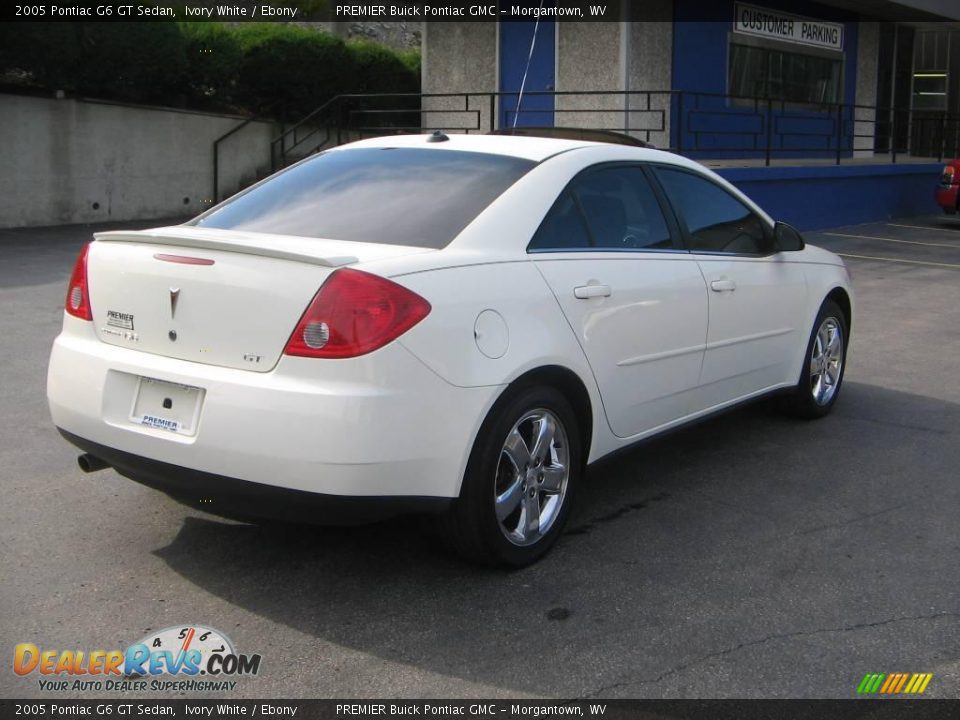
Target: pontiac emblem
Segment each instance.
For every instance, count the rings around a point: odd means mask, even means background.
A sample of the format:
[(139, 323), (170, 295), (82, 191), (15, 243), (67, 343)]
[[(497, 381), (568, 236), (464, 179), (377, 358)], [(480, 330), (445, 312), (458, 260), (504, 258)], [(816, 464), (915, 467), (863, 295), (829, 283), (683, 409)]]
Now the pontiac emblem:
[(170, 288), (170, 303), (171, 319), (174, 319), (177, 307), (180, 290), (179, 288)]

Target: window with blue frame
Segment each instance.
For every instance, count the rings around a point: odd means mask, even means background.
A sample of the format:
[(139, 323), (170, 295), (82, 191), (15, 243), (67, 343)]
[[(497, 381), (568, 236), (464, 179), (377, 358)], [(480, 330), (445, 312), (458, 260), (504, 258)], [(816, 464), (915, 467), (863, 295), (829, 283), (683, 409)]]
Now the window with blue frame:
[(730, 42), (729, 94), (737, 97), (769, 99), (806, 104), (834, 104), (842, 102), (842, 56), (838, 54), (837, 58), (756, 45)]

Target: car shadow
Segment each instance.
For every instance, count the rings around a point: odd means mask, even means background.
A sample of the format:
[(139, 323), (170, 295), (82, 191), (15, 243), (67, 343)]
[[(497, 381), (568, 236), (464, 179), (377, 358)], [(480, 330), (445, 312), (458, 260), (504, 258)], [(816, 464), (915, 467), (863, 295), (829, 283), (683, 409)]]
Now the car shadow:
[[(905, 467), (923, 477), (927, 494), (953, 483), (947, 467), (956, 467), (960, 405), (850, 381), (832, 416), (814, 423), (784, 417), (767, 400), (641, 445), (591, 468), (567, 531), (549, 556), (533, 567), (511, 572), (468, 565), (445, 551), (437, 537), (415, 520), (400, 520), (362, 528), (242, 525), (188, 516), (172, 542), (155, 553), (173, 570), (197, 587), (271, 622), (388, 660), (518, 693), (563, 696), (621, 691), (636, 695), (653, 694), (664, 678), (680, 681), (701, 656), (736, 650), (752, 637), (849, 623), (862, 616), (882, 615), (909, 601), (877, 581), (878, 567), (888, 574), (935, 571), (914, 555), (915, 537), (948, 518), (949, 511), (918, 507), (921, 497), (902, 492)], [(876, 558), (877, 538), (900, 554)], [(907, 591), (920, 607), (926, 587), (915, 583)]]
[(931, 230), (945, 230), (960, 231), (960, 216), (942, 215), (930, 220)]

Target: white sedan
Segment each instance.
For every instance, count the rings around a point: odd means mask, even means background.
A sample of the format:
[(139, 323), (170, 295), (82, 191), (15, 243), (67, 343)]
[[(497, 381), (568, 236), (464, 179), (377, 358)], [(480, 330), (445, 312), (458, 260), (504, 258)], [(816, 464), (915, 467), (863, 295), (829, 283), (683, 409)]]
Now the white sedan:
[(82, 250), (69, 283), (62, 331), (53, 345), (47, 394), (53, 422), (80, 450), (84, 470), (108, 468), (207, 512), (245, 519), (269, 517), (327, 523), (357, 522), (407, 512), (441, 512), (453, 547), (480, 561), (519, 566), (541, 557), (561, 534), (586, 465), (645, 438), (761, 395), (783, 392), (798, 415), (813, 418), (829, 413), (841, 389), (853, 304), (849, 274), (838, 256), (806, 244), (791, 227), (774, 221), (732, 185), (693, 161), (666, 152), (614, 144), (526, 137), (441, 135), (368, 139), (315, 155), (228, 200), (187, 224), (150, 230), (103, 232)]

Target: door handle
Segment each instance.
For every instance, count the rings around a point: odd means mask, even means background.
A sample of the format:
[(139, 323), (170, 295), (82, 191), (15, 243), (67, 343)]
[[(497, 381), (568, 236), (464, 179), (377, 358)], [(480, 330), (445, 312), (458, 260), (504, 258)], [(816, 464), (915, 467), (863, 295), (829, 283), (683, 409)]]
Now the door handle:
[(612, 294), (610, 286), (601, 284), (589, 284), (584, 286), (579, 286), (574, 288), (574, 296), (579, 299), (586, 299), (600, 297), (608, 297)]
[(725, 279), (720, 279), (711, 281), (711, 289), (716, 292), (735, 291), (736, 285), (733, 280)]

